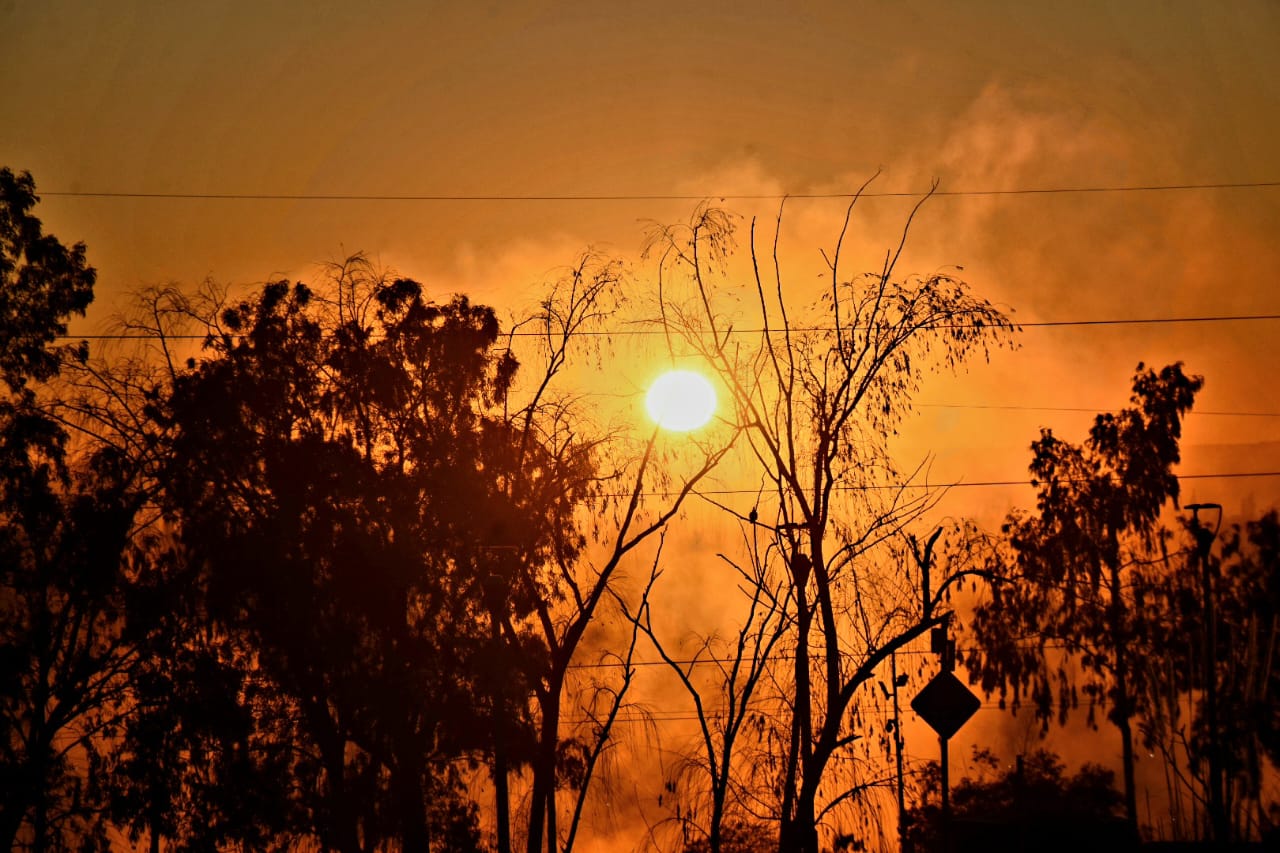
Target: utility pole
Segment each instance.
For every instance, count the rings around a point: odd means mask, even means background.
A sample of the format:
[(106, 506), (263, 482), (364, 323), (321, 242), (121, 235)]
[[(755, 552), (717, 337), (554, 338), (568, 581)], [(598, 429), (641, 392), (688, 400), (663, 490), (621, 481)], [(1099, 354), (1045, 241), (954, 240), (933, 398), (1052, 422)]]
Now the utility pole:
[[(1212, 839), (1217, 845), (1228, 842), (1230, 833), (1225, 804), (1220, 730), (1218, 724), (1217, 691), (1217, 634), (1215, 604), (1215, 576), (1210, 552), (1222, 520), (1222, 506), (1215, 503), (1197, 503), (1186, 506), (1192, 513), (1190, 528), (1196, 543), (1196, 554), (1200, 564), (1202, 581), (1205, 641), (1204, 646), (1204, 664), (1205, 716), (1208, 733), (1208, 809)], [(1198, 512), (1211, 509), (1217, 511), (1217, 526), (1211, 531), (1201, 525)]]
[(904, 740), (899, 702), (899, 688), (906, 680), (905, 676), (900, 683), (896, 665), (896, 650), (891, 655), (891, 677), (892, 689), (894, 738), (896, 757), (898, 813), (898, 833), (900, 853), (905, 852), (905, 799), (904, 776)]

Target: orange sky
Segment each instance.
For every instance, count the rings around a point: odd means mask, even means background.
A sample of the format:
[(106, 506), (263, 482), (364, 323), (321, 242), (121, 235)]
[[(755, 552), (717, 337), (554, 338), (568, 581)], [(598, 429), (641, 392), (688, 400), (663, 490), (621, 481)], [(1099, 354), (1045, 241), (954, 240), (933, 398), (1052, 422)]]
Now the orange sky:
[[(647, 221), (686, 217), (689, 201), (427, 202), (140, 200), (54, 197), (65, 190), (271, 194), (700, 195), (846, 191), (881, 167), (881, 190), (922, 190), (936, 176), (945, 190), (1280, 181), (1280, 8), (1271, 2), (1078, 4), (975, 3), (422, 4), (252, 3), (0, 4), (0, 162), (32, 171), (46, 198), (38, 211), (54, 234), (86, 241), (101, 277), (94, 322), (118, 309), (121, 294), (145, 282), (260, 281), (276, 273), (307, 277), (315, 263), (361, 249), (444, 292), (459, 290), (513, 311), (532, 300), (546, 271), (593, 244), (634, 259)], [(920, 220), (904, 272), (960, 263), (976, 289), (1012, 306), (1021, 320), (1276, 312), (1280, 188), (1139, 194), (945, 198), (931, 203)], [(1095, 407), (1121, 404), (1134, 364), (1180, 358), (1208, 378), (1202, 409), (1278, 411), (1276, 322), (1205, 326), (1028, 331), (1021, 352), (951, 388), (926, 388), (925, 398), (942, 402)], [(992, 423), (1015, 430), (1023, 447), (1040, 424), (1077, 424), (1068, 414), (951, 410), (926, 413), (935, 450), (944, 456), (993, 439)], [(793, 202), (794, 252), (806, 264), (834, 239), (840, 203)], [(1201, 418), (1188, 443), (1276, 442), (1280, 418)], [(871, 267), (901, 220), (902, 200), (868, 203), (860, 252)], [(1280, 470), (1280, 454), (1271, 446), (1245, 466)], [(728, 207), (772, 216), (776, 202), (729, 201)], [(1016, 454), (998, 473), (1020, 475), (1024, 464)], [(956, 476), (994, 475), (985, 464)]]
[[(946, 190), (1280, 181), (1280, 6), (1270, 2), (1085, 4), (949, 3), (381, 3), (80, 3), (0, 3), (0, 163), (32, 171), (45, 198), (38, 212), (60, 238), (85, 240), (100, 274), (99, 299), (82, 331), (98, 330), (132, 288), (151, 283), (254, 282), (275, 275), (310, 276), (316, 263), (362, 249), (443, 294), (459, 289), (513, 312), (535, 300), (549, 271), (593, 245), (635, 260), (648, 223), (686, 218), (693, 201), (406, 202), (106, 199), (54, 197), (56, 191), (283, 194), (698, 195), (848, 192), (880, 167), (879, 190), (923, 190), (935, 176)], [(1021, 321), (1280, 312), (1280, 188), (1182, 192), (938, 198), (924, 208), (901, 270), (923, 272), (959, 263), (976, 290), (1012, 307)], [(1090, 409), (1123, 405), (1134, 365), (1180, 359), (1208, 379), (1199, 409), (1280, 413), (1278, 322), (1027, 330), (1018, 352), (922, 391), (930, 402)], [(925, 408), (910, 430), (911, 453), (936, 452), (938, 479), (1012, 479), (1024, 472), (1027, 445), (1042, 424), (1079, 438), (1087, 413)], [(1188, 472), (1280, 470), (1280, 418), (1199, 416), (1187, 426)], [(792, 201), (784, 250), (802, 280), (834, 241), (843, 201)], [(909, 201), (883, 198), (864, 203), (849, 258), (869, 269), (896, 236)], [(1189, 481), (1194, 498), (1241, 505), (1248, 491), (1273, 501), (1278, 481)], [(970, 488), (964, 503), (999, 514), (1018, 493)], [(773, 219), (776, 201), (727, 200), (729, 208)]]
[[(821, 2), (576, 3), (80, 2), (6, 0), (0, 11), (0, 164), (31, 171), (45, 196), (37, 214), (64, 241), (84, 240), (100, 273), (98, 305), (79, 331), (96, 331), (132, 288), (151, 283), (255, 282), (274, 275), (309, 276), (317, 263), (362, 249), (443, 295), (459, 289), (508, 311), (530, 304), (547, 272), (592, 244), (635, 260), (648, 222), (684, 219), (694, 202), (665, 200), (455, 202), (174, 200), (59, 197), (60, 191), (363, 195), (731, 195), (848, 192), (880, 167), (879, 190), (984, 190), (1280, 181), (1280, 5), (1273, 2), (881, 3)], [(1152, 193), (948, 197), (932, 200), (918, 220), (902, 272), (959, 264), (977, 291), (1011, 307), (1021, 321), (1280, 313), (1280, 187)], [(1179, 359), (1208, 380), (1197, 408), (1218, 412), (1280, 412), (1280, 322), (1028, 329), (1019, 350), (922, 389), (922, 401), (996, 406), (1110, 408), (1124, 404), (1133, 367)], [(936, 453), (935, 479), (981, 481), (1023, 477), (1028, 445), (1042, 425), (1079, 440), (1089, 415), (1065, 411), (927, 408), (905, 430), (906, 454)], [(1187, 424), (1184, 473), (1280, 471), (1280, 417), (1201, 415)], [(784, 253), (795, 269), (810, 270), (835, 239), (841, 202), (790, 202)], [(874, 199), (855, 221), (854, 266), (876, 267), (908, 208), (903, 199)], [(1185, 497), (1256, 510), (1280, 500), (1280, 478), (1186, 481)], [(1028, 489), (958, 489), (946, 509), (996, 519)], [(727, 200), (729, 208), (772, 219), (777, 201)]]

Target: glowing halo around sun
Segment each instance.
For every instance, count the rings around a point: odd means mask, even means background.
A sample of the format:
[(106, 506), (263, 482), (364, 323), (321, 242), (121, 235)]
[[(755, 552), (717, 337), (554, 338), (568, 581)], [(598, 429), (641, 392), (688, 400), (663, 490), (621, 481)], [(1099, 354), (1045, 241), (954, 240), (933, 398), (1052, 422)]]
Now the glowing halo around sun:
[(662, 429), (677, 432), (687, 432), (703, 426), (711, 420), (716, 408), (716, 392), (710, 381), (704, 375), (688, 370), (671, 370), (659, 376), (650, 387), (645, 400), (646, 411), (651, 419)]

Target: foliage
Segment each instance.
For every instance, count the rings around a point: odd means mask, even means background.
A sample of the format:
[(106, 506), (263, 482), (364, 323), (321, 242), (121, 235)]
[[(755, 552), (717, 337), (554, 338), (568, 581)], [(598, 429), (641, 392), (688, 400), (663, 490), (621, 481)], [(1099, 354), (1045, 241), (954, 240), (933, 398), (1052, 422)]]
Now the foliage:
[[(580, 545), (560, 514), (577, 500), (574, 482), (533, 475), (539, 488), (514, 499), (501, 489), (511, 472), (522, 437), (485, 412), (508, 384), (516, 364), (494, 348), (499, 328), (492, 312), (459, 298), (443, 306), (427, 303), (415, 281), (343, 277), (331, 295), (316, 295), (305, 284), (269, 283), (255, 299), (222, 306), (211, 320), (209, 355), (180, 377), (159, 415), (172, 426), (172, 468), (165, 493), (196, 599), (189, 609), (204, 616), (268, 678), (277, 714), (276, 747), (301, 736), (304, 754), (287, 768), (293, 775), (311, 774), (311, 783), (292, 786), (310, 832), (337, 850), (368, 849), (389, 836), (415, 848), (456, 821), (426, 804), (460, 800), (457, 776), (441, 768), (485, 744), (474, 720), (488, 716), (480, 684), (493, 653), (479, 619), (488, 600), (499, 594), (515, 616), (529, 609), (540, 561), (572, 553)], [(288, 809), (260, 814), (262, 820), (286, 820)], [(542, 457), (527, 451), (524, 464), (535, 468)]]
[(72, 465), (67, 458), (68, 433), (43, 407), (42, 384), (55, 378), (65, 357), (84, 358), (85, 348), (51, 346), (65, 331), (69, 314), (82, 314), (91, 300), (95, 273), (87, 264), (83, 244), (65, 248), (30, 212), (36, 201), (32, 176), (0, 168), (0, 375), (5, 387), (0, 403), (0, 673), (0, 846), (41, 849), (73, 843), (86, 849), (106, 846), (100, 803), (103, 741), (115, 731), (128, 707), (129, 673), (138, 660), (123, 607), (128, 575), (137, 570), (141, 555), (128, 541), (136, 501), (121, 460), (100, 453), (89, 465)]
[[(974, 748), (973, 762), (981, 771), (977, 778), (964, 778), (949, 791), (952, 819), (957, 825), (988, 826), (989, 843), (986, 849), (1004, 849), (1014, 837), (1037, 849), (1073, 849), (1068, 846), (1086, 838), (1105, 849), (1107, 832), (1113, 834), (1122, 799), (1115, 787), (1114, 772), (1089, 762), (1069, 777), (1059, 756), (1043, 749), (1020, 758), (1015, 765), (1002, 768), (996, 756), (987, 749)], [(919, 778), (920, 803), (905, 815), (907, 850), (942, 850), (942, 815), (939, 803), (941, 781), (940, 766), (935, 762), (928, 763)], [(955, 829), (953, 835), (963, 835), (963, 829)]]
[[(1164, 534), (1158, 523), (1161, 510), (1178, 496), (1178, 482), (1171, 469), (1178, 461), (1181, 423), (1203, 381), (1185, 374), (1178, 363), (1156, 370), (1139, 365), (1133, 380), (1132, 406), (1117, 413), (1098, 415), (1083, 445), (1073, 445), (1045, 429), (1032, 447), (1031, 476), (1038, 493), (1036, 513), (1013, 512), (1002, 529), (1008, 546), (992, 563), (999, 580), (990, 587), (990, 597), (975, 607), (972, 620), (974, 647), (966, 662), (972, 676), (987, 693), (996, 692), (1016, 710), (1026, 698), (1046, 725), (1055, 716), (1062, 721), (1083, 702), (1093, 723), (1095, 710), (1103, 708), (1122, 736), (1127, 816), (1137, 823), (1131, 720), (1140, 710), (1144, 671), (1135, 665), (1145, 641), (1160, 627), (1148, 622), (1142, 601), (1135, 598), (1143, 572), (1161, 571)], [(1060, 647), (1062, 655), (1046, 655), (1049, 646)]]
[[(1213, 531), (1189, 526), (1188, 533), (1203, 536), (1170, 556), (1167, 573), (1143, 589), (1148, 620), (1164, 627), (1152, 633), (1144, 658), (1145, 712), (1140, 728), (1145, 744), (1164, 759), (1169, 786), (1170, 816), (1174, 832), (1187, 838), (1205, 830), (1194, 821), (1195, 803), (1210, 801), (1210, 751), (1217, 750), (1224, 775), (1224, 819), (1233, 838), (1246, 839), (1276, 833), (1276, 792), (1266, 781), (1280, 764), (1280, 740), (1275, 736), (1280, 720), (1276, 698), (1280, 687), (1280, 537), (1280, 519), (1274, 509), (1257, 518), (1222, 530), (1219, 555), (1211, 551)], [(1212, 674), (1215, 681), (1216, 725), (1211, 728), (1207, 704), (1207, 672), (1204, 571), (1206, 567), (1213, 585), (1216, 658)]]
[(23, 391), (29, 381), (41, 382), (58, 374), (62, 353), (50, 344), (67, 331), (66, 319), (73, 314), (82, 315), (92, 300), (96, 272), (87, 264), (85, 244), (79, 242), (68, 248), (53, 236), (44, 234), (40, 220), (30, 213), (38, 199), (30, 173), (15, 174), (5, 166), (0, 170), (0, 326), (5, 332), (0, 338), (0, 376), (13, 394)]
[(1280, 516), (1274, 508), (1242, 526), (1234, 525), (1224, 538), (1220, 579), (1216, 589), (1218, 646), (1227, 651), (1220, 657), (1220, 717), (1228, 728), (1221, 735), (1231, 747), (1227, 771), (1243, 796), (1256, 798), (1262, 786), (1265, 759), (1274, 767), (1280, 767), (1280, 657), (1276, 654), (1280, 647)]
[[(724, 822), (719, 835), (718, 848), (721, 853), (767, 853), (776, 849), (776, 835), (767, 824), (751, 821), (729, 819)], [(710, 853), (713, 849), (710, 839), (703, 838), (688, 843), (684, 849), (684, 853)]]
[[(634, 672), (626, 652), (621, 682), (582, 685), (587, 721), (564, 733), (559, 714), (570, 664), (622, 558), (669, 521), (713, 458), (653, 516), (639, 507), (653, 444), (629, 466), (615, 456), (612, 480), (635, 477), (610, 529), (603, 514), (590, 519), (595, 533), (609, 540), (601, 565), (584, 559), (579, 509), (610, 481), (596, 475), (596, 455), (604, 437), (591, 435), (575, 406), (550, 389), (581, 329), (605, 316), (604, 302), (618, 282), (616, 265), (588, 256), (550, 294), (536, 317), (544, 372), (522, 382), (515, 354), (500, 345), (496, 316), (461, 297), (441, 306), (426, 301), (417, 282), (382, 276), (358, 255), (334, 267), (326, 288), (273, 281), (249, 299), (231, 300), (212, 288), (194, 297), (166, 288), (143, 295), (143, 317), (125, 320), (156, 357), (81, 366), (60, 412), (115, 455), (130, 456), (164, 509), (153, 534), (139, 538), (157, 564), (125, 608), (150, 627), (135, 684), (137, 704), (110, 756), (109, 813), (132, 834), (206, 850), (223, 845), (279, 846), (310, 838), (345, 851), (396, 841), (415, 847), (427, 835), (455, 850), (477, 845), (477, 806), (468, 800), (459, 771), (487, 755), (498, 791), (498, 848), (510, 849), (506, 777), (532, 769), (528, 843), (571, 846), (592, 776), (603, 764), (615, 718)], [(205, 353), (181, 365), (175, 333), (206, 327)], [(555, 824), (563, 790), (574, 795), (567, 841)]]

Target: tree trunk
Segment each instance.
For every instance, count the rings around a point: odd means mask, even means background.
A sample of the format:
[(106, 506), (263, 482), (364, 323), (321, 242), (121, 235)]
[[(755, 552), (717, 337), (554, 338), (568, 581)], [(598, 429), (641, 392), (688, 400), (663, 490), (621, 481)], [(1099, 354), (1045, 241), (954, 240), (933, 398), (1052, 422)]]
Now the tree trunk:
[(1136, 831), (1138, 824), (1134, 756), (1131, 727), (1132, 705), (1128, 683), (1127, 638), (1124, 624), (1125, 616), (1119, 565), (1111, 565), (1110, 570), (1110, 583), (1111, 637), (1115, 660), (1115, 690), (1113, 698), (1111, 717), (1121, 735), (1125, 814), (1128, 821)]
[(497, 853), (511, 853), (510, 826), (510, 800), (508, 780), (508, 768), (503, 721), (504, 708), (495, 715), (493, 753), (494, 757), (493, 778), (495, 794)]
[(709, 839), (710, 853), (721, 853), (721, 839), (725, 794), (723, 786), (717, 783), (713, 791), (712, 812), (710, 818), (710, 826)]
[[(495, 791), (495, 806), (497, 853), (511, 853), (510, 820), (509, 768), (506, 741), (506, 723), (508, 707), (500, 678), (495, 676), (491, 685), (490, 698), (493, 716), (493, 762), (492, 775)], [(502, 648), (502, 642), (500, 614), (490, 611), (491, 637), (495, 650)]]
[(800, 853), (817, 848), (806, 846), (814, 832), (814, 804), (811, 792), (806, 806), (805, 795), (812, 769), (812, 689), (810, 673), (809, 638), (812, 629), (813, 613), (807, 598), (807, 583), (810, 566), (807, 555), (796, 553), (792, 558), (792, 580), (796, 592), (797, 610), (797, 643), (794, 672), (796, 688), (792, 737), (784, 782), (785, 786), (779, 844), (779, 853)]
[(161, 847), (161, 834), (160, 827), (162, 822), (162, 818), (158, 795), (153, 797), (153, 805), (149, 829), (149, 853), (160, 853)]
[(816, 786), (806, 783), (812, 768), (806, 768), (796, 801), (794, 813), (783, 823), (779, 853), (818, 853), (818, 839), (815, 808)]
[(1116, 724), (1121, 734), (1125, 808), (1127, 820), (1136, 828), (1137, 822), (1136, 788), (1134, 762), (1135, 761), (1130, 720), (1128, 714), (1118, 718)]
[(34, 853), (45, 853), (47, 846), (47, 793), (43, 790), (37, 792), (33, 810), (33, 843), (31, 849)]
[[(533, 782), (528, 829), (527, 847), (528, 853), (540, 853), (544, 849), (549, 853), (555, 853), (555, 800), (556, 764), (558, 740), (559, 686), (554, 684), (540, 699), (542, 718), (538, 743), (533, 764)], [(544, 833), (547, 840), (547, 847), (543, 848)]]
[(340, 735), (330, 734), (321, 745), (322, 759), (328, 779), (326, 796), (329, 805), (332, 822), (326, 834), (330, 835), (334, 846), (342, 853), (363, 853), (360, 846), (357, 826), (352, 816), (348, 795), (345, 784), (345, 742)]
[(431, 845), (431, 835), (426, 813), (422, 766), (414, 756), (409, 762), (401, 766), (396, 783), (398, 797), (400, 801), (402, 853), (429, 853)]

